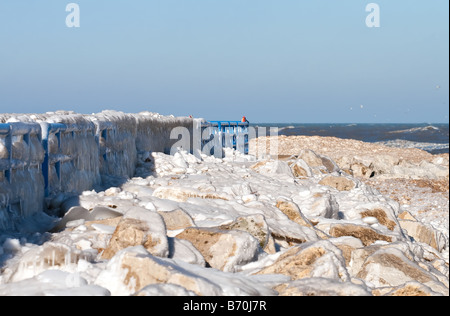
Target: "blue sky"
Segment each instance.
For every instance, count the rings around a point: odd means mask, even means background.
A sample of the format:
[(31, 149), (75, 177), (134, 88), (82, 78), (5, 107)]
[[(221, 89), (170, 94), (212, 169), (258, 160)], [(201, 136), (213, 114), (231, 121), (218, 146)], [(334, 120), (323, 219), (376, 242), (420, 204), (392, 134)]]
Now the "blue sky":
[[(73, 1), (51, 0), (0, 0), (0, 113), (38, 113), (57, 110), (71, 110), (81, 113), (92, 113), (112, 109), (128, 112), (150, 111), (168, 115), (202, 117), (211, 120), (237, 120), (244, 115), (252, 122), (362, 123), (367, 122), (393, 123), (398, 122), (449, 122), (449, 82), (449, 2), (445, 0), (422, 1), (414, 0), (363, 1), (359, 0), (320, 0), (312, 1), (290, 0), (83, 0)], [(380, 6), (380, 28), (367, 28), (365, 21), (368, 13), (364, 10), (371, 1)], [(80, 28), (66, 27), (66, 4), (76, 2), (80, 8)]]

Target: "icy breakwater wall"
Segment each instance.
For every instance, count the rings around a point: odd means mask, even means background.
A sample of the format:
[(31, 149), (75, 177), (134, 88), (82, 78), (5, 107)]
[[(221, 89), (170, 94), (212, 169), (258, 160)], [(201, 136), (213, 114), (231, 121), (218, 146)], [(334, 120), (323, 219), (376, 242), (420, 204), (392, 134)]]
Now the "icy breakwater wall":
[(139, 155), (145, 155), (151, 152), (167, 152), (178, 139), (171, 139), (170, 134), (175, 127), (184, 127), (191, 131), (193, 127), (193, 120), (185, 117), (170, 117), (148, 112), (136, 114), (128, 114), (112, 111), (105, 111), (98, 114), (84, 115), (67, 112), (59, 112), (44, 114), (18, 115), (0, 115), (0, 231), (12, 229), (23, 219), (43, 211), (47, 200), (60, 194), (77, 194), (103, 184), (113, 179), (130, 178), (134, 175)]

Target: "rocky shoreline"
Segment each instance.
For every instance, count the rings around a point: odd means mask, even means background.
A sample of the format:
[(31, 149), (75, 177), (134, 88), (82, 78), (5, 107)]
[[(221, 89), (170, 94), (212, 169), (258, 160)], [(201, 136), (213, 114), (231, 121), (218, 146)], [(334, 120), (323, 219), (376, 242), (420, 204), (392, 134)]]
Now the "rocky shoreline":
[(449, 296), (448, 181), (448, 155), (434, 156), (420, 150), (398, 149), (355, 141), (325, 137), (281, 136), (277, 139), (280, 159), (254, 159), (229, 150), (224, 159), (203, 156), (201, 160), (183, 151), (171, 156), (160, 153), (145, 153), (140, 155), (136, 176), (119, 187), (111, 187), (103, 191), (89, 191), (76, 198), (52, 201), (53, 213), (67, 213), (52, 232), (40, 235), (40, 242), (10, 237), (0, 243), (1, 272), (0, 277), (0, 295), (197, 295), (208, 296), (241, 295), (410, 296), (421, 295), (436, 296)]

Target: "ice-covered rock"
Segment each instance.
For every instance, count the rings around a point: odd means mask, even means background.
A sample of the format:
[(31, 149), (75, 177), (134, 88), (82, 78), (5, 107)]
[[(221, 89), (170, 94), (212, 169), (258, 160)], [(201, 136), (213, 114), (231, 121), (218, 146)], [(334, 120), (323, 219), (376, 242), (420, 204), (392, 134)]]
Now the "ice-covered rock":
[(336, 163), (329, 157), (324, 155), (319, 154), (312, 150), (307, 149), (305, 150), (301, 150), (298, 155), (298, 158), (305, 162), (312, 169), (314, 174), (332, 173), (340, 169)]
[(153, 196), (163, 199), (169, 199), (174, 201), (183, 202), (187, 201), (190, 198), (213, 199), (229, 200), (230, 198), (225, 194), (221, 194), (213, 192), (203, 192), (190, 188), (180, 187), (176, 187), (170, 186), (172, 187), (159, 187), (154, 191)]
[(173, 259), (178, 260), (192, 264), (196, 264), (202, 266), (206, 266), (206, 262), (203, 256), (191, 242), (187, 240), (175, 238), (169, 238), (169, 258)]
[(164, 259), (153, 256), (142, 246), (137, 246), (124, 249), (115, 254), (108, 263), (106, 269), (102, 271), (96, 279), (95, 283), (110, 290), (113, 295), (130, 295), (138, 292), (142, 290), (147, 286), (153, 284), (174, 284), (179, 286), (198, 295), (215, 296), (221, 294), (221, 288), (207, 279), (189, 272), (177, 265), (176, 262), (170, 259)]
[(406, 230), (408, 235), (420, 242), (426, 243), (440, 252), (444, 249), (448, 247), (448, 240), (442, 232), (438, 231), (431, 226), (417, 221), (407, 220), (400, 220), (399, 222), (401, 227)]
[(166, 211), (160, 211), (158, 212), (162, 217), (165, 223), (167, 230), (176, 230), (183, 229), (189, 227), (196, 226), (191, 216), (186, 212), (180, 208), (173, 210), (165, 212)]
[(304, 178), (313, 177), (314, 175), (313, 171), (307, 163), (302, 159), (294, 159), (296, 160), (291, 159), (288, 163), (288, 164), (291, 168), (294, 177), (299, 178)]
[(329, 186), (334, 188), (340, 191), (349, 191), (353, 189), (356, 185), (355, 180), (342, 176), (337, 177), (339, 176), (328, 175), (321, 180), (320, 179), (319, 184)]
[(166, 227), (163, 218), (158, 213), (135, 207), (129, 210), (118, 224), (107, 247), (103, 253), (101, 258), (109, 259), (113, 257), (117, 252), (128, 247), (138, 246), (142, 246), (155, 256), (166, 257), (169, 255), (169, 246), (167, 238)]
[(329, 193), (328, 191), (320, 189), (321, 190), (310, 190), (304, 191), (292, 197), (293, 201), (299, 206), (302, 212), (308, 219), (312, 219), (316, 217), (339, 219), (339, 211), (340, 207), (336, 200), (335, 196)]
[(257, 171), (258, 173), (265, 174), (270, 174), (274, 175), (275, 174), (281, 177), (285, 177), (292, 178), (293, 176), (291, 169), (287, 163), (287, 162), (282, 161), (278, 160), (263, 160), (265, 161), (260, 161), (255, 164), (251, 166), (251, 169)]
[(135, 293), (134, 296), (144, 297), (151, 296), (149, 297), (156, 296), (198, 296), (194, 292), (190, 291), (183, 287), (179, 285), (168, 283), (161, 284), (153, 284), (146, 286), (142, 289)]
[(288, 199), (282, 197), (277, 199), (277, 202), (276, 207), (279, 209), (291, 220), (302, 226), (311, 227), (313, 227), (312, 223), (303, 215), (300, 209), (297, 204), (292, 201)]
[(385, 287), (378, 289), (372, 291), (374, 295), (379, 296), (416, 296), (414, 297), (423, 296), (444, 296), (444, 294), (440, 293), (434, 291), (429, 287), (416, 281), (410, 281), (395, 287)]
[(350, 276), (348, 272), (340, 250), (330, 242), (325, 240), (315, 242), (311, 242), (292, 247), (281, 255), (274, 263), (258, 272), (258, 274), (284, 274), (295, 280), (306, 278), (321, 277), (343, 281), (345, 282), (350, 280)]
[(239, 230), (247, 232), (257, 239), (261, 248), (265, 249), (267, 246), (271, 237), (269, 228), (267, 223), (263, 215), (259, 214), (244, 216), (238, 218), (230, 224), (220, 226), (221, 229), (230, 230)]
[[(52, 234), (35, 231), (39, 217), (19, 225), (23, 231), (12, 236), (0, 234), (0, 294), (61, 295), (77, 295), (83, 292), (94, 295), (289, 295), (448, 295), (448, 218), (447, 177), (432, 187), (430, 180), (418, 183), (422, 189), (440, 193), (440, 199), (428, 200), (429, 195), (420, 193), (416, 199), (396, 199), (399, 182), (391, 181), (384, 191), (372, 187), (373, 180), (399, 176), (406, 179), (415, 176), (432, 178), (448, 170), (448, 160), (435, 158), (427, 163), (410, 163), (405, 156), (379, 154), (378, 146), (368, 154), (361, 153), (361, 145), (348, 155), (345, 140), (336, 140), (335, 148), (327, 148), (324, 138), (312, 138), (319, 146), (306, 149), (296, 148), (290, 158), (259, 159), (227, 149), (225, 158), (195, 156), (180, 147), (167, 156), (168, 127), (177, 126), (177, 119), (148, 113), (134, 115), (107, 112), (92, 117), (100, 125), (118, 123), (119, 135), (107, 131), (97, 136), (103, 154), (90, 164), (87, 159), (60, 168), (65, 173), (73, 173), (76, 166), (86, 168), (98, 166), (102, 171), (102, 185), (86, 186), (93, 175), (76, 173), (72, 183), (64, 183), (62, 187), (75, 190), (69, 195), (59, 191), (45, 201), (51, 215), (64, 215)], [(7, 173), (0, 172), (0, 226), (11, 223), (11, 212), (5, 208), (14, 189), (30, 195), (35, 185), (44, 182), (38, 177), (30, 177), (30, 173), (18, 169), (14, 175), (24, 182), (24, 187), (7, 182)], [(55, 112), (25, 119), (58, 122), (83, 122), (87, 117)], [(63, 154), (74, 154), (76, 149), (75, 134), (63, 136)], [(33, 157), (41, 158), (39, 149), (16, 144), (16, 157), (23, 158), (31, 151)], [(114, 155), (122, 155), (114, 163), (122, 164), (114, 170), (108, 170), (107, 159), (115, 160)], [(49, 138), (50, 150), (59, 151), (58, 136)], [(93, 133), (80, 150), (88, 158)], [(56, 182), (57, 170), (55, 165), (50, 172)], [(420, 199), (429, 204), (427, 208), (416, 203)], [(348, 158), (338, 157), (338, 152), (343, 152)]]
[(360, 239), (350, 236), (341, 236), (343, 237), (331, 238), (327, 239), (331, 242), (338, 248), (342, 251), (342, 255), (346, 263), (346, 266), (349, 267), (351, 263), (352, 256), (352, 252), (357, 249), (362, 248), (364, 248), (364, 245)]
[(412, 281), (416, 281), (427, 286), (436, 292), (446, 295), (448, 295), (448, 279), (445, 285), (432, 273), (423, 268), (418, 264), (410, 259), (400, 250), (394, 247), (382, 248), (369, 255), (365, 260), (356, 276), (362, 279), (376, 287), (384, 287), (388, 286), (395, 287)]
[(258, 254), (261, 248), (257, 239), (248, 233), (241, 230), (223, 230), (212, 228), (191, 227), (186, 229), (175, 237), (175, 238), (189, 240), (202, 254), (209, 266), (223, 271), (232, 272), (237, 271), (239, 266), (250, 262), (257, 259)]
[(75, 244), (71, 244), (59, 242), (48, 242), (40, 247), (31, 247), (24, 252), (21, 256), (17, 265), (10, 272), (5, 274), (10, 282), (16, 282), (31, 278), (47, 270), (56, 269), (70, 269), (70, 267), (74, 265), (76, 266), (79, 260), (91, 260), (96, 256), (96, 252), (87, 251), (77, 248)]
[(115, 218), (123, 215), (108, 207), (97, 206), (91, 211), (88, 210), (80, 206), (76, 206), (69, 209), (69, 210), (63, 217), (55, 226), (52, 230), (54, 231), (58, 231), (67, 227), (67, 224), (73, 221), (79, 220), (90, 221), (102, 220), (106, 219)]
[(73, 273), (57, 270), (47, 270), (32, 278), (14, 283), (6, 284), (0, 284), (0, 296), (110, 296), (111, 294), (108, 290), (100, 286), (88, 284), (87, 280), (82, 277), (77, 273)]
[(373, 228), (364, 225), (360, 225), (348, 223), (336, 223), (332, 224), (329, 230), (329, 234), (334, 237), (350, 236), (359, 239), (366, 246), (370, 245), (378, 241), (393, 242), (397, 240), (397, 237), (392, 235), (388, 235), (378, 231)]
[(362, 285), (354, 284), (350, 282), (344, 282), (337, 280), (327, 278), (315, 277), (308, 278), (292, 281), (288, 283), (277, 286), (276, 289), (279, 293), (280, 296), (372, 296), (372, 294), (368, 288)]

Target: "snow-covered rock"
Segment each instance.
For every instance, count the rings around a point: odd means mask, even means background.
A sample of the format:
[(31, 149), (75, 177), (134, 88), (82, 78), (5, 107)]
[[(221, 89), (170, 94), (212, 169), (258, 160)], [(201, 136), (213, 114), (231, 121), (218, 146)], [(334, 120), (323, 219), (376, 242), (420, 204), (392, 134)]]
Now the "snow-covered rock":
[[(102, 176), (108, 186), (86, 188), (78, 195), (67, 196), (62, 193), (46, 201), (51, 215), (40, 213), (21, 224), (22, 232), (0, 235), (0, 295), (79, 295), (83, 291), (88, 295), (208, 295), (213, 296), (236, 295), (358, 295), (448, 295), (448, 184), (443, 182), (423, 189), (427, 192), (403, 189), (393, 178), (394, 173), (404, 179), (414, 176), (434, 178), (449, 169), (445, 159), (431, 159), (428, 164), (412, 163), (393, 155), (386, 157), (374, 149), (370, 154), (361, 153), (361, 144), (347, 157), (336, 158), (335, 154), (346, 152), (347, 141), (337, 140), (334, 149), (327, 148), (324, 138), (310, 138), (318, 143), (305, 142), (312, 148), (294, 147), (292, 155), (278, 160), (253, 157), (226, 149), (224, 158), (193, 155), (180, 148), (170, 155), (164, 154), (168, 141), (163, 139), (167, 133), (167, 126), (175, 126), (177, 120), (148, 113), (129, 116), (106, 111), (100, 117), (107, 122), (117, 119), (122, 135), (100, 138), (101, 144), (113, 146), (133, 156), (114, 171), (116, 176), (134, 173), (126, 178)], [(4, 212), (5, 198), (15, 188), (5, 185), (0, 188), (0, 222), (8, 224), (9, 213)], [(383, 191), (375, 189), (368, 179), (390, 179)], [(55, 121), (67, 114), (53, 113), (29, 118)], [(60, 212), (64, 214), (51, 232), (36, 229), (50, 222), (54, 225)], [(23, 182), (27, 181), (24, 194), (34, 185), (22, 172)], [(57, 148), (57, 139), (51, 139), (51, 148)], [(82, 185), (76, 179), (68, 187)], [(156, 146), (158, 151), (151, 151), (148, 146)], [(135, 149), (129, 147), (133, 136)], [(136, 129), (129, 126), (140, 121)], [(78, 116), (71, 119), (75, 121), (84, 119)], [(418, 199), (406, 199), (416, 194)], [(28, 149), (22, 147), (21, 156)]]
[(350, 276), (348, 273), (340, 250), (330, 242), (326, 240), (322, 240), (317, 242), (307, 243), (292, 247), (281, 255), (274, 263), (258, 272), (260, 274), (283, 274), (289, 276), (292, 280), (296, 280), (306, 278), (321, 277), (343, 281), (350, 281)]
[(366, 247), (378, 241), (392, 242), (397, 241), (397, 237), (394, 235), (388, 235), (378, 231), (371, 227), (363, 225), (359, 225), (348, 223), (335, 223), (337, 224), (332, 224), (329, 230), (329, 234), (334, 237), (351, 236), (356, 238), (360, 240)]
[(235, 272), (241, 264), (243, 265), (257, 259), (260, 248), (258, 240), (248, 233), (241, 230), (223, 230), (208, 228), (191, 227), (186, 229), (175, 237), (175, 238), (189, 240), (202, 254), (209, 266), (227, 272)]
[(188, 227), (195, 226), (195, 224), (193, 220), (189, 214), (180, 208), (173, 210), (165, 212), (166, 211), (160, 211), (158, 212), (162, 217), (165, 223), (167, 230), (176, 230), (183, 229)]
[[(424, 267), (410, 259), (400, 250), (394, 247), (382, 248), (369, 255), (365, 260), (356, 276), (377, 287), (384, 287), (388, 286), (395, 287), (413, 281), (417, 281), (429, 287), (434, 291), (448, 296), (449, 292), (448, 285), (448, 279), (442, 276), (437, 277), (438, 272), (427, 271)], [(443, 279), (445, 283), (442, 283)]]
[(142, 290), (147, 286), (153, 284), (173, 284), (178, 285), (198, 295), (208, 295), (212, 296), (221, 294), (221, 288), (203, 277), (191, 274), (177, 265), (175, 261), (169, 259), (165, 260), (151, 255), (143, 246), (137, 246), (124, 249), (118, 252), (108, 263), (107, 268), (100, 273), (95, 282), (111, 291), (112, 295), (130, 295)]
[(279, 292), (279, 296), (372, 296), (372, 294), (366, 286), (348, 282), (344, 282), (327, 278), (313, 277), (293, 281), (279, 286), (276, 288)]
[(127, 248), (141, 245), (151, 253), (156, 256), (163, 257), (167, 257), (169, 253), (169, 246), (167, 238), (166, 227), (162, 217), (158, 213), (136, 207), (129, 210), (118, 224), (105, 251), (103, 252), (102, 257), (106, 259), (110, 259), (120, 250)]
[(442, 232), (438, 231), (431, 226), (417, 221), (405, 220), (400, 220), (399, 222), (401, 227), (407, 231), (407, 234), (415, 240), (421, 242), (426, 243), (440, 252), (448, 246), (448, 240)]

